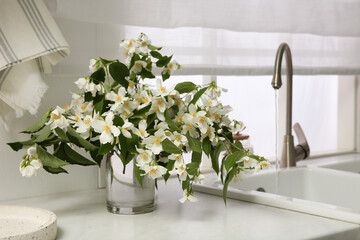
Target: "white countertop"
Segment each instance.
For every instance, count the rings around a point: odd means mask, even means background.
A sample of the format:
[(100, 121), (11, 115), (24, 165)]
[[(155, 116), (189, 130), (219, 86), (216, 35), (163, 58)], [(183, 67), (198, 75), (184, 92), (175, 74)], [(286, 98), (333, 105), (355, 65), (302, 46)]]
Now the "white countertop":
[(0, 202), (0, 205), (23, 205), (43, 208), (54, 212), (58, 218), (58, 240), (127, 239), (145, 240), (156, 239), (160, 240), (183, 239), (276, 239), (360, 239), (360, 226), (358, 225), (286, 210), (229, 199), (225, 207), (221, 197), (213, 196), (196, 192), (199, 202), (182, 204), (177, 200), (183, 195), (177, 179), (170, 179), (166, 186), (163, 182), (159, 182), (159, 191), (157, 191), (157, 209), (152, 213), (128, 216), (108, 213), (106, 209), (106, 194), (105, 189), (100, 189), (67, 193), (35, 198), (31, 198)]

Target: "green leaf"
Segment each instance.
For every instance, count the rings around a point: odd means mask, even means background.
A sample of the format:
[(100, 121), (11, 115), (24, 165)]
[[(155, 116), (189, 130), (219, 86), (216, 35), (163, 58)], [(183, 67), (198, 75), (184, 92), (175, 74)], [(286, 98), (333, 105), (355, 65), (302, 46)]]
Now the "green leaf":
[(45, 125), (49, 120), (51, 112), (54, 110), (52, 109), (50, 109), (44, 116), (33, 125), (24, 131), (21, 132), (24, 133), (34, 133), (40, 131)]
[(167, 138), (165, 138), (161, 143), (163, 150), (167, 152), (168, 153), (178, 154), (182, 154), (182, 150), (179, 148), (172, 142)]
[(38, 144), (37, 149), (37, 153), (39, 157), (39, 158), (44, 166), (54, 168), (58, 168), (67, 165), (69, 165), (69, 163), (64, 161), (53, 155), (49, 153), (44, 149), (40, 146)]
[(169, 56), (164, 56), (156, 62), (156, 66), (159, 67), (163, 67), (167, 66), (170, 61), (171, 61), (172, 57), (172, 54), (171, 56), (167, 57)]
[(123, 120), (119, 115), (115, 115), (114, 117), (113, 124), (114, 125), (118, 127), (122, 126), (124, 125), (124, 121)]
[(156, 117), (156, 113), (153, 113), (149, 115), (146, 120), (147, 120), (147, 126), (149, 126), (155, 121)]
[(114, 142), (114, 144), (108, 143), (104, 144), (101, 144), (101, 145), (98, 151), (98, 156), (107, 154), (108, 153), (114, 148), (115, 144)]
[(232, 152), (239, 151), (239, 149), (244, 149), (242, 143), (239, 141), (235, 141), (234, 143), (236, 147), (235, 148), (232, 144), (231, 146), (231, 150)]
[(225, 182), (223, 188), (223, 196), (224, 202), (226, 205), (227, 192), (228, 186), (229, 184), (232, 180), (236, 174), (236, 169), (234, 168), (226, 175)]
[(161, 47), (157, 47), (152, 45), (148, 45), (148, 48), (153, 51), (157, 50), (161, 50), (163, 48)]
[(130, 134), (133, 136), (130, 138), (126, 138), (126, 144), (127, 148), (126, 146), (127, 151), (129, 151), (136, 154), (138, 153), (136, 149), (137, 146), (139, 142), (139, 137), (135, 134)]
[(96, 165), (96, 163), (88, 159), (81, 155), (66, 144), (63, 144), (63, 149), (68, 158), (67, 157), (67, 161), (71, 164), (76, 164), (84, 166)]
[[(128, 70), (129, 69), (131, 69), (134, 65), (136, 61), (140, 60), (140, 58), (138, 54), (134, 53), (132, 57), (130, 62)], [(134, 76), (136, 77), (136, 75), (133, 71), (130, 76), (130, 78), (131, 80), (133, 75)]]
[(132, 154), (128, 152), (128, 154), (126, 154), (127, 156), (123, 158), (122, 157), (120, 158), (123, 163), (124, 167), (124, 169), (126, 165), (131, 162), (132, 159), (134, 158), (135, 154)]
[(155, 51), (150, 51), (150, 55), (155, 58), (160, 59), (163, 57), (159, 52)]
[(99, 166), (100, 166), (103, 159), (103, 156), (102, 155), (98, 155), (98, 152), (96, 151), (90, 151), (90, 154), (92, 158), (98, 165)]
[(60, 167), (58, 168), (53, 168), (45, 166), (43, 166), (44, 170), (45, 170), (50, 173), (55, 174), (64, 173), (68, 173), (66, 170)]
[(103, 65), (107, 65), (113, 62), (113, 60), (107, 60), (103, 58), (100, 57), (100, 61), (101, 61)]
[(106, 76), (104, 68), (101, 68), (99, 69), (93, 73), (92, 73), (90, 77), (95, 83), (96, 84), (101, 83), (99, 82), (104, 82), (105, 80), (105, 76)]
[(189, 93), (194, 90), (196, 89), (197, 85), (193, 84), (195, 83), (189, 82), (181, 82), (183, 83), (179, 83), (175, 86), (175, 90), (177, 90), (180, 94), (185, 93)]
[(165, 117), (165, 122), (168, 124), (170, 131), (174, 132), (175, 131), (179, 132), (181, 131), (174, 121), (171, 118), (168, 112), (168, 109), (166, 109), (164, 113)]
[(211, 152), (211, 147), (212, 145), (210, 139), (209, 141), (209, 137), (208, 137), (204, 138), (204, 139), (202, 143), (202, 148), (205, 154), (209, 157), (209, 156)]
[(161, 73), (162, 77), (163, 82), (164, 81), (170, 78), (170, 73), (166, 71), (164, 71)]
[(234, 152), (228, 156), (227, 157), (225, 160), (224, 165), (226, 170), (229, 171), (235, 164), (237, 160), (239, 160), (246, 155), (246, 153), (241, 151), (238, 151)]
[(186, 137), (188, 141), (190, 148), (194, 151), (200, 153), (202, 152), (201, 145), (201, 143), (199, 139), (196, 139), (190, 136), (189, 132), (187, 132), (186, 135)]
[(104, 105), (105, 101), (105, 98), (102, 98), (101, 101), (97, 102), (94, 106), (94, 109), (101, 114), (103, 113), (103, 111), (105, 104)]
[(152, 72), (147, 70), (146, 68), (142, 68), (141, 72), (140, 73), (141, 78), (143, 79), (147, 78), (151, 79), (155, 78), (155, 76)]
[(197, 92), (196, 93), (194, 96), (194, 98), (190, 101), (189, 105), (193, 104), (195, 105), (196, 103), (202, 95), (208, 88), (209, 87), (205, 87), (203, 88)]
[(124, 87), (127, 88), (128, 86), (128, 81), (125, 79), (128, 75), (129, 77), (129, 70), (126, 65), (117, 61), (118, 62), (113, 62), (113, 63), (109, 65), (109, 70), (110, 74), (114, 80)]
[(193, 150), (192, 155), (191, 161), (194, 162), (199, 162), (199, 163), (201, 162), (202, 154), (203, 153), (199, 153), (194, 151)]
[(219, 173), (219, 156), (223, 148), (223, 146), (224, 145), (220, 144), (218, 145), (217, 145), (211, 153), (211, 155), (212, 167), (217, 174)]
[(89, 151), (94, 151), (98, 149), (97, 147), (80, 136), (74, 129), (69, 126), (67, 130), (67, 135), (71, 143), (73, 143), (78, 146), (83, 148)]
[(18, 151), (23, 148), (24, 145), (20, 142), (13, 142), (11, 143), (7, 143), (7, 145), (9, 145), (14, 151)]
[(55, 130), (55, 131), (60, 139), (64, 141), (69, 142), (69, 139), (66, 134), (63, 130), (57, 127)]
[(141, 117), (145, 115), (150, 109), (151, 108), (151, 104), (149, 104), (149, 105), (142, 108), (136, 111), (134, 111), (134, 115), (133, 113), (132, 117)]
[(195, 175), (197, 172), (200, 165), (200, 162), (192, 162), (187, 164), (186, 165), (187, 169), (187, 173), (190, 175)]
[(171, 176), (169, 172), (173, 170), (175, 164), (175, 160), (169, 160), (169, 161), (166, 166), (167, 170), (168, 170), (164, 176), (165, 183), (166, 181), (167, 183), (167, 181), (169, 178)]
[(51, 128), (50, 127), (50, 126), (46, 128), (34, 141), (37, 143), (42, 142), (48, 139), (48, 138), (52, 132)]
[(134, 162), (134, 174), (141, 187), (142, 187), (142, 184), (144, 176), (143, 177), (142, 172), (136, 164)]

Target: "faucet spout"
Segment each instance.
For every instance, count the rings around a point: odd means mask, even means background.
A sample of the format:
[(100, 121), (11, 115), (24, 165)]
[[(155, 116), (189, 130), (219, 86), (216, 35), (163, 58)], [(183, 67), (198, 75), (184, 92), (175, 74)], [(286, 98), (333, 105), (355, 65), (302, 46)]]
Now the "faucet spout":
[(292, 104), (293, 72), (292, 59), (291, 52), (289, 47), (286, 43), (282, 43), (279, 47), (276, 55), (274, 73), (273, 79), (271, 84), (274, 89), (279, 89), (282, 85), (281, 73), (282, 61), (283, 56), (285, 53), (286, 61), (286, 66), (287, 70), (286, 74), (287, 78), (287, 86), (286, 109), (286, 132), (284, 140), (284, 144), (280, 163), (280, 167), (288, 167), (296, 165), (296, 161), (307, 158), (310, 154), (310, 149), (307, 142), (302, 130), (298, 123), (295, 124), (296, 132), (298, 136), (299, 140), (299, 144), (295, 147), (293, 138), (292, 133)]

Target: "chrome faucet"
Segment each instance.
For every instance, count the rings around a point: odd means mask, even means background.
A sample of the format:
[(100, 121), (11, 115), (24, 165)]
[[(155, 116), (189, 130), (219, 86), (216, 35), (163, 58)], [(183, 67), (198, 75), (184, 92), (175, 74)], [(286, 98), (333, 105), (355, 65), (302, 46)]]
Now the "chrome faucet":
[(299, 143), (296, 147), (294, 144), (294, 139), (292, 135), (292, 87), (293, 81), (292, 79), (293, 73), (291, 52), (289, 47), (286, 43), (282, 43), (279, 47), (276, 55), (274, 73), (273, 79), (271, 83), (274, 89), (279, 89), (282, 85), (281, 74), (281, 70), (282, 58), (285, 52), (286, 61), (287, 75), (287, 89), (286, 112), (286, 134), (284, 138), (284, 142), (282, 154), (281, 156), (280, 167), (284, 168), (294, 166), (296, 166), (296, 162), (302, 159), (306, 159), (310, 154), (310, 149), (305, 136), (299, 124), (297, 123), (294, 124), (294, 129), (298, 139)]

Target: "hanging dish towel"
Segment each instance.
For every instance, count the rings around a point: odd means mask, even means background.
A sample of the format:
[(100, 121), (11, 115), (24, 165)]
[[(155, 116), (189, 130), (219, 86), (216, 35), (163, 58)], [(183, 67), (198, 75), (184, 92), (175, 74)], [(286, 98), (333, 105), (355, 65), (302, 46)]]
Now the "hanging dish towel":
[(41, 77), (41, 72), (47, 73), (51, 72), (51, 66), (57, 63), (70, 53), (69, 46), (42, 0), (0, 0), (0, 120), (4, 121), (5, 117), (9, 116), (12, 110), (15, 111), (17, 117), (21, 117), (25, 111), (35, 114), (40, 104), (41, 99), (47, 88)]

